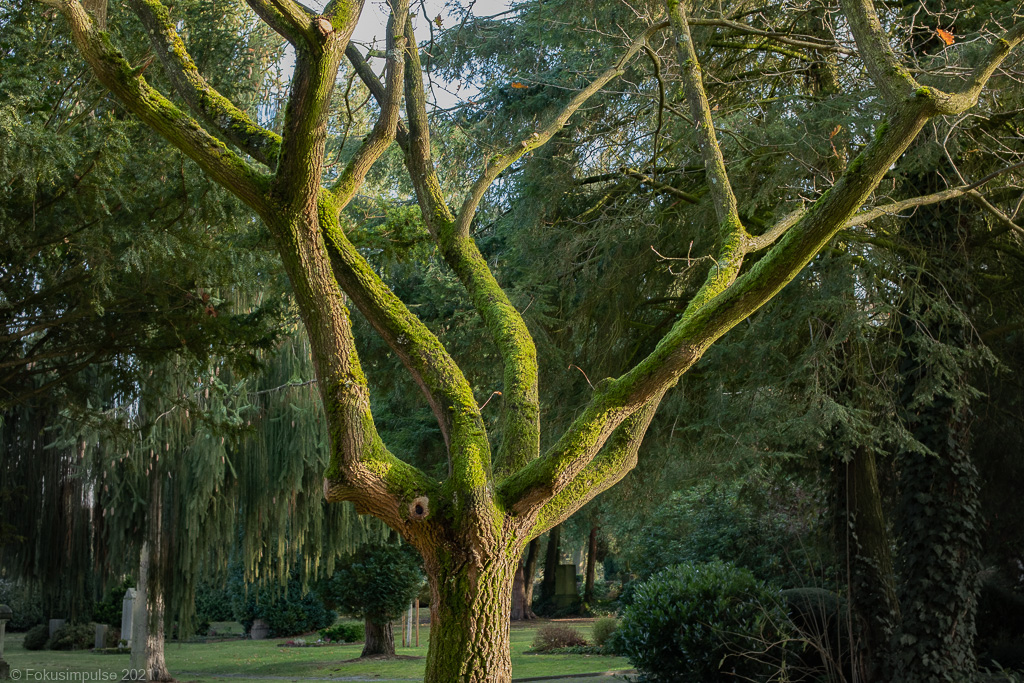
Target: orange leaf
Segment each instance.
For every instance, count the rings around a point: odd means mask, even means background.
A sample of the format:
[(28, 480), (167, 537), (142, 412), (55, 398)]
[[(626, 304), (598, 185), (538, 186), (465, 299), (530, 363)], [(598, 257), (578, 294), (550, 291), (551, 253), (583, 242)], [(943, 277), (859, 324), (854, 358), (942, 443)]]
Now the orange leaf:
[(842, 129), (842, 125), (841, 124), (837, 124), (833, 130), (831, 132), (829, 137), (832, 138), (838, 134)]
[(509, 85), (513, 88), (518, 89), (526, 89), (530, 87), (520, 82), (513, 82)]
[(955, 39), (954, 35), (950, 32), (940, 28), (936, 29), (936, 33), (944, 42), (947, 46), (951, 45), (955, 43)]
[(443, 18), (440, 14), (435, 17), (434, 22), (437, 26), (439, 28), (443, 27)]

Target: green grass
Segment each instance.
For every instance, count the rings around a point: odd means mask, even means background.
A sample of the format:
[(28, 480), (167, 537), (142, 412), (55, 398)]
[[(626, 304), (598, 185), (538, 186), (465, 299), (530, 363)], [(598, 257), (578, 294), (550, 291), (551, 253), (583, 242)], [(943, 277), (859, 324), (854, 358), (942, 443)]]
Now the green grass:
[[(422, 680), (430, 627), (420, 628), (420, 648), (400, 648), (400, 634), (396, 627), (397, 654), (417, 658), (386, 661), (347, 661), (359, 658), (362, 644), (336, 645), (317, 647), (285, 647), (284, 643), (292, 639), (275, 639), (263, 641), (238, 640), (198, 643), (168, 643), (165, 651), (168, 668), (179, 680), (204, 683), (223, 682), (223, 676), (240, 677), (250, 680), (266, 677), (283, 677), (287, 680), (356, 676), (369, 678)], [(29, 670), (48, 673), (73, 671), (93, 674), (92, 680), (119, 680), (128, 668), (128, 655), (102, 655), (89, 652), (27, 651), (21, 646), (22, 634), (8, 634), (5, 657), (12, 669), (22, 671), (22, 681), (35, 680)], [(578, 655), (529, 655), (523, 653), (530, 648), (538, 627), (546, 622), (513, 625), (511, 632), (512, 675), (516, 678), (624, 670), (630, 668), (627, 660), (617, 657)], [(571, 624), (590, 637), (591, 620), (578, 620)], [(313, 634), (307, 641), (316, 642)]]

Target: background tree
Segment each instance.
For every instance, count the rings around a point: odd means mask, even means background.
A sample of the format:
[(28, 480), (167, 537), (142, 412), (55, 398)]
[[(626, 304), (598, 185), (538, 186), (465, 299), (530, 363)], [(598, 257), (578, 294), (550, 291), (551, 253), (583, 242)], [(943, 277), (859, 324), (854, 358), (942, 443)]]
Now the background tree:
[(402, 616), (424, 585), (418, 556), (412, 548), (393, 539), (391, 543), (380, 545), (364, 545), (336, 566), (333, 575), (320, 587), (327, 601), (345, 614), (365, 619), (365, 642), (361, 656), (395, 656), (395, 648), (392, 621)]

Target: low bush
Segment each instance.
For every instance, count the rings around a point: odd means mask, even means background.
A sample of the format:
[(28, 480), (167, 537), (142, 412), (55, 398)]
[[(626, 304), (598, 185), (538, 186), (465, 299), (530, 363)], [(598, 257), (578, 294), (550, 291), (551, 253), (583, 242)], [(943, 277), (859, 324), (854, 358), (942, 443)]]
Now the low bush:
[(586, 646), (589, 644), (579, 631), (566, 625), (558, 624), (549, 624), (539, 628), (533, 642), (533, 650), (537, 652), (547, 652), (572, 647)]
[(49, 638), (49, 632), (47, 624), (38, 624), (27, 631), (23, 640), (23, 647), (28, 650), (40, 650), (44, 648)]
[(6, 579), (0, 579), (0, 604), (5, 604), (12, 608), (13, 618), (7, 625), (7, 631), (12, 632), (22, 632), (44, 622), (42, 607), (38, 590), (33, 590), (22, 584)]
[(595, 646), (605, 649), (611, 636), (615, 632), (618, 627), (618, 621), (612, 617), (602, 617), (595, 621), (592, 628), (592, 637)]
[(337, 614), (327, 609), (318, 591), (310, 590), (305, 592), (296, 572), (290, 579), (285, 590), (275, 585), (247, 586), (244, 582), (241, 570), (237, 568), (228, 584), (231, 592), (234, 619), (243, 625), (245, 632), (249, 633), (256, 619), (262, 619), (269, 625), (271, 637), (284, 637), (302, 634), (328, 627), (337, 619)]
[(742, 680), (770, 681), (782, 662), (768, 660), (769, 656), (782, 659), (782, 648), (773, 646), (781, 640), (786, 617), (778, 604), (778, 593), (755, 579), (749, 571), (717, 561), (704, 564), (686, 564), (668, 568), (637, 587), (632, 604), (625, 609), (615, 638), (616, 646), (642, 674), (644, 680), (658, 683), (684, 680), (702, 683)]
[(95, 637), (95, 626), (91, 624), (65, 624), (55, 631), (47, 646), (50, 650), (80, 650), (89, 649), (94, 645)]
[(346, 643), (360, 642), (365, 640), (365, 628), (363, 624), (348, 624), (340, 623), (328, 628), (320, 630), (320, 636), (325, 642)]

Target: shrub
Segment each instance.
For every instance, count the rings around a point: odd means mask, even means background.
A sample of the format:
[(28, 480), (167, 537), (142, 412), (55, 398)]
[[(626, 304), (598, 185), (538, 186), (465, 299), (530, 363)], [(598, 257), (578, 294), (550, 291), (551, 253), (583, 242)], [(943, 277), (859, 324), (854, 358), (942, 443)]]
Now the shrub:
[(27, 631), (24, 637), (23, 643), (23, 647), (28, 650), (40, 650), (44, 648), (49, 638), (49, 630), (47, 624), (38, 624)]
[(327, 642), (347, 643), (359, 642), (365, 640), (365, 627), (361, 624), (348, 624), (340, 623), (331, 627), (320, 630), (320, 634), (322, 639)]
[(595, 646), (604, 649), (608, 643), (609, 639), (618, 627), (618, 621), (612, 617), (602, 617), (595, 621), (592, 628), (592, 638)]
[(566, 625), (552, 623), (541, 627), (538, 631), (533, 642), (533, 650), (537, 652), (546, 652), (571, 647), (585, 646), (589, 644), (579, 631)]
[(55, 631), (47, 646), (50, 650), (80, 650), (89, 649), (94, 645), (95, 635), (95, 627), (91, 624), (66, 624)]
[(134, 586), (134, 582), (128, 578), (110, 588), (106, 597), (103, 601), (94, 603), (92, 617), (93, 621), (100, 624), (105, 624), (111, 627), (120, 627), (122, 621), (123, 599), (128, 588)]
[(10, 580), (0, 579), (0, 604), (5, 604), (12, 608), (13, 618), (7, 625), (7, 630), (14, 632), (26, 631), (36, 625), (44, 622), (41, 600), (38, 591), (30, 590), (27, 586)]
[(778, 593), (756, 580), (751, 572), (718, 561), (705, 564), (680, 565), (666, 569), (638, 587), (632, 604), (624, 610), (616, 638), (616, 646), (643, 675), (645, 681), (664, 682), (684, 680), (705, 683), (748, 679), (765, 681), (776, 667), (766, 660), (765, 649), (780, 638), (778, 630), (785, 622), (785, 617), (778, 605)]
[(234, 571), (230, 584), (234, 617), (248, 633), (256, 619), (262, 619), (268, 624), (271, 636), (283, 637), (312, 632), (331, 625), (338, 616), (326, 608), (319, 593), (311, 590), (305, 593), (296, 573), (288, 582), (286, 590), (281, 590), (280, 586), (265, 585), (258, 588), (244, 583), (241, 570)]
[(232, 606), (232, 594), (227, 586), (222, 587), (203, 581), (196, 586), (195, 603), (197, 617), (200, 621), (215, 622), (235, 621)]

